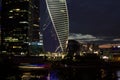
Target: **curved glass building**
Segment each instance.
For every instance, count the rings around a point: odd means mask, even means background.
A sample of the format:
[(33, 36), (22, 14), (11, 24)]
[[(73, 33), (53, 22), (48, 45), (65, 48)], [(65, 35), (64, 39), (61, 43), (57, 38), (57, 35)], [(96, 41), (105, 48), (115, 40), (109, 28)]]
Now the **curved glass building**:
[[(45, 21), (47, 22), (44, 24), (43, 33), (43, 42), (45, 51), (52, 52), (63, 52), (65, 51), (68, 39), (69, 29), (69, 20), (67, 8), (66, 0), (46, 0), (47, 10), (48, 17), (47, 17)], [(46, 36), (47, 34), (47, 38)]]

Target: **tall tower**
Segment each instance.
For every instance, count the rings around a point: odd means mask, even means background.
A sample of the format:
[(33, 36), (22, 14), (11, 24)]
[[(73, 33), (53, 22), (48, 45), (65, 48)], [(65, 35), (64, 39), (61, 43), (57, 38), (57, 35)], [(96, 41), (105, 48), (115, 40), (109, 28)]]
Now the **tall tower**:
[[(35, 41), (33, 42), (38, 41), (39, 41), (39, 27), (38, 23), (39, 25), (37, 14), (38, 16), (38, 12), (34, 12), (36, 11), (37, 7), (32, 1), (38, 1), (36, 0), (2, 0), (2, 23), (1, 27), (2, 33), (1, 32), (2, 36), (2, 44), (1, 42), (2, 46), (2, 53), (7, 53), (20, 55), (21, 54), (28, 54), (30, 51), (29, 47), (30, 42)], [(35, 15), (34, 17), (34, 13), (36, 13)], [(34, 37), (35, 36), (37, 37)]]
[(1, 24), (2, 32), (2, 48), (3, 46), (2, 53), (18, 54), (23, 53), (28, 53), (28, 44), (23, 42), (27, 42), (28, 40), (28, 27), (29, 21), (28, 21), (29, 5), (29, 1), (25, 0), (3, 0), (2, 3), (2, 26)]
[[(69, 23), (68, 12), (67, 7), (66, 0), (46, 0), (47, 9), (48, 11), (47, 10), (48, 14), (48, 15), (45, 25), (44, 23), (43, 38), (43, 39), (45, 51), (56, 52), (63, 52), (65, 51), (68, 39), (69, 29)], [(44, 37), (46, 35), (48, 36), (46, 37), (48, 38)], [(49, 38), (47, 37), (51, 37), (52, 38)]]

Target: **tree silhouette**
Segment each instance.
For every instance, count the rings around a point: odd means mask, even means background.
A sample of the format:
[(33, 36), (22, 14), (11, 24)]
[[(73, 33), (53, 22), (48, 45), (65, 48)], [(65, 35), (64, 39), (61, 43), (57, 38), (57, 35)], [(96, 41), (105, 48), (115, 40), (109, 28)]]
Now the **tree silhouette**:
[(68, 56), (72, 58), (75, 52), (77, 56), (78, 55), (79, 55), (80, 50), (81, 48), (80, 49), (81, 46), (79, 42), (75, 40), (68, 40), (68, 44), (67, 48)]

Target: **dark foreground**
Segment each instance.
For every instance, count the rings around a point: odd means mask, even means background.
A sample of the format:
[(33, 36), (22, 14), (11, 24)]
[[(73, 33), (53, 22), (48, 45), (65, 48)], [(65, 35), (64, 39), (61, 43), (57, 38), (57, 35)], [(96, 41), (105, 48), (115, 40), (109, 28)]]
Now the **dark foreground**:
[[(67, 60), (57, 61), (49, 61), (35, 58), (31, 57), (27, 58), (23, 57), (25, 58), (16, 57), (18, 58), (16, 60), (15, 57), (6, 57), (3, 59), (0, 58), (0, 80), (120, 80), (120, 63), (116, 62), (106, 62), (97, 60), (89, 61), (91, 60), (86, 61), (86, 59), (82, 61), (76, 60), (78, 61), (72, 61), (68, 59)], [(27, 63), (27, 59), (29, 62), (31, 63)]]

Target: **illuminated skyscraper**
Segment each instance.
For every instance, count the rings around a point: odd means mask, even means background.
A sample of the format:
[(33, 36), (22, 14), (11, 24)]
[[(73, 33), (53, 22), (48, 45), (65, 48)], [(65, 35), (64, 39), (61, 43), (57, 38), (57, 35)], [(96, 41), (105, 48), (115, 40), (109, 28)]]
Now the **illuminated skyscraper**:
[(63, 52), (65, 51), (68, 39), (69, 27), (69, 21), (67, 7), (66, 0), (46, 0), (47, 9), (46, 14), (44, 17), (45, 21), (45, 24), (43, 26), (43, 42), (45, 51), (52, 52)]
[(30, 43), (34, 42), (38, 42), (39, 40), (39, 12), (38, 12), (39, 10), (37, 6), (37, 5), (33, 4), (36, 2), (34, 1), (40, 1), (38, 0), (2, 0), (2, 23), (1, 27), (2, 33), (1, 32), (2, 36), (2, 53), (6, 53), (19, 54), (27, 54), (32, 51), (31, 50), (29, 46), (30, 46)]

